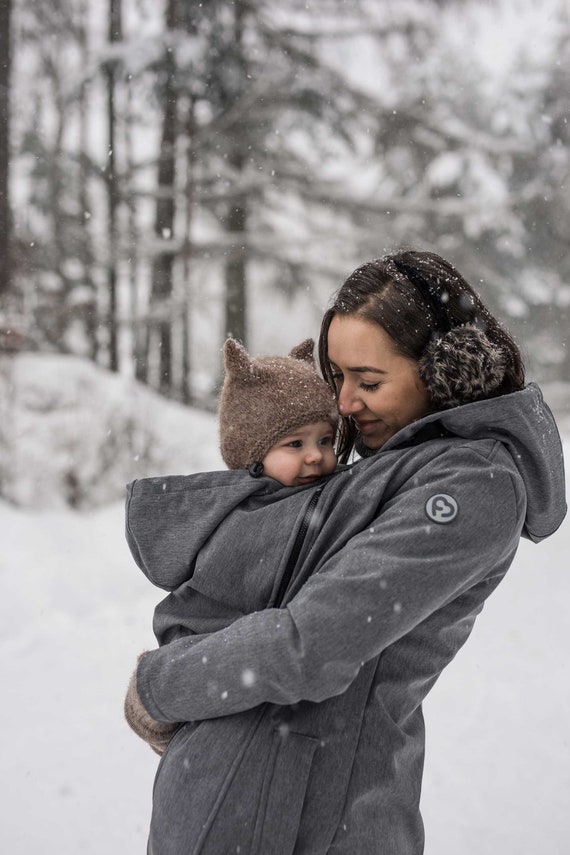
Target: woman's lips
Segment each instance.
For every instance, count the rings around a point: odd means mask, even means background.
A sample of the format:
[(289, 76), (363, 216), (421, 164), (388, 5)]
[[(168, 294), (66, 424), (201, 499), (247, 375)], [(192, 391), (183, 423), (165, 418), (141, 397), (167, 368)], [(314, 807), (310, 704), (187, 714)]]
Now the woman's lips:
[(378, 424), (378, 421), (364, 421), (360, 422), (355, 420), (355, 424), (358, 430), (363, 434), (367, 434), (375, 430)]

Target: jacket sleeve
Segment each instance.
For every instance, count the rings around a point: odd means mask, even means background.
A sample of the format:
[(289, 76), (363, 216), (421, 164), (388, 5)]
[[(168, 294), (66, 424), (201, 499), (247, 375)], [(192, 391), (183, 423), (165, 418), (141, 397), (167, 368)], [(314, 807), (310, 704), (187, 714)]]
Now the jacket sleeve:
[(313, 574), (286, 608), (265, 610), (244, 616), (226, 629), (205, 637), (181, 639), (140, 659), (137, 678), (141, 698), (150, 715), (159, 721), (192, 721), (235, 713), (268, 702), (286, 706), (304, 700), (318, 702), (343, 692), (355, 678), (361, 667), (432, 614), (484, 579), (505, 572), (515, 553), (524, 519), (526, 500), (523, 490), (510, 469), (466, 446), (452, 448), (427, 464), (381, 507), (372, 525), (352, 539)]

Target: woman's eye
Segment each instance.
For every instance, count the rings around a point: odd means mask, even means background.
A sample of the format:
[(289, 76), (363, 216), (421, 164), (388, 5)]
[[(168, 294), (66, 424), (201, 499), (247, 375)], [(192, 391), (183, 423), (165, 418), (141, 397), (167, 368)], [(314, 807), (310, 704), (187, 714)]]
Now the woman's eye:
[(380, 383), (371, 384), (367, 384), (361, 381), (360, 386), (360, 387), (363, 391), (368, 392), (372, 392), (378, 389), (380, 385)]
[(337, 382), (342, 381), (343, 377), (342, 373), (337, 371), (333, 371), (331, 376), (334, 381)]

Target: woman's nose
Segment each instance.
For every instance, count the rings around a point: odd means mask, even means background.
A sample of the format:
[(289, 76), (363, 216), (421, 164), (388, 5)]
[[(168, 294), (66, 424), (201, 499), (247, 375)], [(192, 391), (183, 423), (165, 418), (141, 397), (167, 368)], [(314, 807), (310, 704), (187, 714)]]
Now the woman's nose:
[(352, 391), (347, 383), (344, 382), (338, 394), (338, 408), (341, 415), (346, 416), (352, 415), (362, 409), (363, 405), (359, 397)]

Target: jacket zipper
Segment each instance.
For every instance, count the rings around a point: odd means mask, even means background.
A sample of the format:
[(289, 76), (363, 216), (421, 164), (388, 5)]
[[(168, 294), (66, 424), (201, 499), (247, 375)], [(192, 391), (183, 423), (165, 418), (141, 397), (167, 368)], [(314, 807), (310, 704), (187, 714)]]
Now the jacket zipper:
[(319, 499), (324, 487), (319, 487), (312, 496), (303, 516), (288, 562), (281, 580), (274, 607), (276, 608), (280, 607), (293, 577), (297, 562)]

